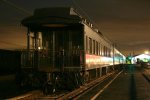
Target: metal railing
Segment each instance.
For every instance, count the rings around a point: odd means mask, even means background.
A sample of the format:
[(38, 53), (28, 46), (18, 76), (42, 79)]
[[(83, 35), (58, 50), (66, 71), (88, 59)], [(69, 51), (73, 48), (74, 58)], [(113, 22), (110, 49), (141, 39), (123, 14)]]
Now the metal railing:
[(45, 67), (49, 67), (61, 69), (66, 68), (76, 68), (81, 67), (81, 64), (82, 66), (84, 59), (83, 61), (84, 51), (80, 50), (76, 50), (60, 51), (44, 50), (34, 51), (36, 50), (30, 50), (29, 52), (25, 51), (26, 52), (22, 52), (21, 61), (22, 68), (32, 68)]

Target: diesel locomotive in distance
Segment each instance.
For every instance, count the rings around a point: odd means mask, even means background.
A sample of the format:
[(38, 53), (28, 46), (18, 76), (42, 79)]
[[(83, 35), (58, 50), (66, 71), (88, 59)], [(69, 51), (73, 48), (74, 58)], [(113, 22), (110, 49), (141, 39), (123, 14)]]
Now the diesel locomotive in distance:
[(119, 52), (115, 47), (111, 41), (109, 40), (97, 29), (91, 23), (85, 19), (71, 7), (53, 7), (49, 8), (41, 8), (35, 10), (33, 16), (30, 16), (22, 20), (22, 24), (28, 29), (27, 34), (27, 49), (22, 56), (22, 64), (21, 68), (24, 73), (32, 74), (32, 81), (30, 81), (31, 85), (40, 86), (41, 82), (43, 87), (45, 92), (49, 91), (54, 92), (58, 89), (66, 89), (71, 90), (89, 81), (115, 70), (119, 65), (124, 63), (125, 59), (124, 55)]

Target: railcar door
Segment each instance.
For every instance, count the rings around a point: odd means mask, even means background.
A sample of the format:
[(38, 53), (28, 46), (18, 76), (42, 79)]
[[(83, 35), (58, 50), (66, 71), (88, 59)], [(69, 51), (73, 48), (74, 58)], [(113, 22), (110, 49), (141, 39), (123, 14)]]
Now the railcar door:
[[(48, 67), (46, 68), (50, 68), (51, 71), (69, 70), (75, 71), (77, 68), (77, 70), (81, 69), (81, 64), (83, 64), (83, 40), (83, 33), (81, 28), (83, 27), (79, 26), (77, 27), (57, 28), (53, 28), (49, 31), (42, 32), (42, 47), (44, 51), (41, 52), (46, 52), (47, 55), (49, 59)], [(40, 62), (39, 67), (43, 68), (47, 66), (42, 66), (45, 65), (41, 63), (44, 59), (44, 58), (40, 56)]]

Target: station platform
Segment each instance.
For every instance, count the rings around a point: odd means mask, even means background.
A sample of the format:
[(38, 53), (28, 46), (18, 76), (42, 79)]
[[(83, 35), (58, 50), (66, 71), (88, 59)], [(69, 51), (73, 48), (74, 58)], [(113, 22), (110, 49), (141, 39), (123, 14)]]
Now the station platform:
[[(116, 78), (116, 80), (114, 82), (112, 82), (112, 84), (101, 95), (99, 95), (99, 97), (96, 100), (150, 100), (150, 82), (149, 82), (149, 79), (147, 78), (149, 76), (150, 73), (150, 69), (146, 69), (147, 71), (146, 73), (142, 68), (139, 68), (139, 67), (137, 68), (136, 66), (130, 65), (127, 66), (127, 69), (118, 78)], [(147, 72), (149, 72), (148, 74)], [(146, 76), (145, 76), (146, 75)]]
[(150, 100), (150, 69), (141, 68), (140, 66), (132, 65), (127, 65), (123, 68), (125, 69), (109, 84), (105, 84), (103, 87), (102, 84), (101, 84), (92, 90), (83, 95), (82, 97), (77, 100), (81, 100), (83, 99), (90, 100)]

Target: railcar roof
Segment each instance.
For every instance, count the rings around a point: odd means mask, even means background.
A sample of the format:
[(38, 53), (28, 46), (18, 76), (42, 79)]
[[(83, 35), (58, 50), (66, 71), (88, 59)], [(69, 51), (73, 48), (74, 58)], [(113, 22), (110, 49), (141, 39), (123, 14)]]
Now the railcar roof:
[(72, 24), (81, 22), (82, 19), (78, 16), (78, 14), (74, 12), (73, 8), (69, 7), (52, 7), (50, 8), (44, 8), (36, 9), (34, 12), (33, 16), (31, 16), (22, 20), (22, 24), (25, 26), (31, 26), (47, 24), (49, 23), (50, 24)]
[[(59, 25), (64, 26), (72, 24), (77, 24), (82, 22), (89, 26), (90, 27), (104, 38), (105, 40), (110, 42), (110, 40), (109, 40), (97, 29), (92, 25), (94, 24), (92, 24), (81, 16), (78, 12), (71, 7), (51, 7), (47, 8), (43, 8), (35, 9), (34, 12), (33, 16), (28, 17), (24, 19), (23, 19), (21, 23), (25, 26), (29, 27), (44, 26), (60, 26), (57, 24), (61, 24)], [(49, 25), (50, 24), (52, 25)]]

